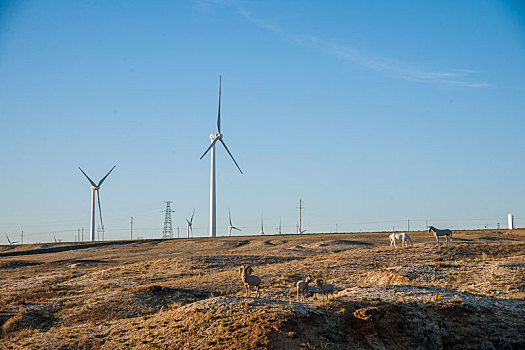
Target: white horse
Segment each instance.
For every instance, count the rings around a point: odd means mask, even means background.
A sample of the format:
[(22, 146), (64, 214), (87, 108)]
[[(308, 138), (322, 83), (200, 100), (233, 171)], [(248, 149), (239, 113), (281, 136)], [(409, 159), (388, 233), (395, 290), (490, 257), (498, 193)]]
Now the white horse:
[[(390, 242), (390, 246), (398, 247), (396, 245), (396, 240), (401, 240), (402, 242), (402, 247), (405, 246), (405, 240), (409, 242), (412, 247), (413, 245), (413, 243), (410, 237), (407, 233), (393, 233), (389, 236)], [(408, 243), (406, 243), (407, 247), (408, 245)]]
[(445, 236), (447, 246), (449, 242), (449, 239), (452, 244), (452, 231), (448, 229), (436, 229), (435, 227), (431, 226), (428, 227), (428, 232), (431, 233), (433, 233), (436, 239), (438, 245), (439, 247), (439, 237), (441, 236)]

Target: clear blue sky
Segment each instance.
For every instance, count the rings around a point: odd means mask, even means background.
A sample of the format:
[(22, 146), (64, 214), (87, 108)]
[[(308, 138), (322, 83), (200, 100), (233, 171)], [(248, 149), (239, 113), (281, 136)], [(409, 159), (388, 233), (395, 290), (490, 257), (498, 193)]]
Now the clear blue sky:
[(341, 230), (370, 230), (405, 229), (410, 218), (412, 228), (423, 228), (426, 220), (438, 227), (481, 227), (505, 222), (507, 213), (514, 213), (518, 226), (525, 224), (525, 140), (525, 7), (521, 1), (370, 1), (348, 2), (284, 1), (0, 1), (0, 181), (2, 185), (0, 205), (0, 242), (6, 242), (3, 231), (17, 239), (23, 228), (26, 242), (50, 241), (54, 231), (59, 239), (72, 240), (77, 228), (89, 226), (90, 186), (78, 169), (79, 165), (97, 182), (114, 164), (118, 166), (100, 189), (107, 240), (128, 238), (130, 216), (135, 217), (135, 235), (154, 238), (162, 234), (164, 201), (173, 200), (173, 225), (182, 227), (195, 207), (195, 235), (207, 236), (209, 197), (209, 157), (199, 160), (215, 128), (219, 74), (223, 77), (222, 130), (227, 143), (246, 175), (240, 175), (223, 149), (218, 149), (218, 232), (226, 234), (227, 208), (231, 208), (234, 223), (249, 235), (259, 231), (261, 213), (265, 217), (265, 231), (274, 232), (282, 215), (283, 232), (296, 232), (298, 198), (304, 199), (304, 225), (309, 232)]

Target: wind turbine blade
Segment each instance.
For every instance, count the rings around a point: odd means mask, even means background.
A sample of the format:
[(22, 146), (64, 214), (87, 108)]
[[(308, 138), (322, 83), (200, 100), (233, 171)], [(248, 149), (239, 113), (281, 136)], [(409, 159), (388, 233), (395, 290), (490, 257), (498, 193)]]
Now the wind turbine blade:
[(217, 131), (220, 135), (220, 121), (221, 103), (221, 92), (222, 78), (220, 75), (220, 79), (219, 96), (218, 112), (217, 127)]
[(99, 214), (101, 225), (102, 230), (103, 232), (104, 228), (102, 217), (101, 206), (100, 201), (99, 190), (97, 190), (97, 197), (99, 210)]
[(220, 139), (220, 141), (232, 159), (239, 170), (242, 175), (243, 173), (238, 164), (231, 153), (222, 139)]
[(191, 217), (190, 224), (191, 226), (194, 217), (195, 209), (194, 210)]
[(186, 218), (184, 219), (186, 220), (188, 225), (191, 225), (190, 221)]
[(232, 226), (232, 230), (233, 229), (241, 231), (242, 230), (236, 227)]
[(230, 210), (228, 207), (229, 219), (230, 226), (232, 226), (231, 216), (230, 211)]
[(91, 180), (85, 172), (79, 167), (80, 170), (92, 185), (93, 186), (97, 187), (95, 183)]
[(9, 244), (11, 244), (11, 242), (9, 238), (5, 232), (5, 235), (7, 239)]
[(116, 166), (116, 164), (100, 181), (98, 185), (98, 187), (100, 187), (104, 181), (106, 179)]
[(201, 160), (207, 153), (214, 145), (219, 139), (218, 136), (217, 139), (216, 137), (207, 149), (200, 158)]

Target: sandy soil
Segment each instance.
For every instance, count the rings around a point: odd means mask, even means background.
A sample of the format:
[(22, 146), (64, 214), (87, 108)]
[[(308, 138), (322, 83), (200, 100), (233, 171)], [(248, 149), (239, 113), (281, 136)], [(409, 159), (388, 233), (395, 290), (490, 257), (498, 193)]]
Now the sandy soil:
[[(483, 230), (479, 231), (455, 231), (453, 245), (437, 247), (434, 238), (426, 232), (410, 232), (415, 246), (395, 249), (389, 248), (388, 233), (300, 235), (75, 243), (0, 246), (0, 349), (153, 349), (246, 349), (250, 348), (293, 349), (525, 349), (525, 230)], [(296, 301), (294, 285), (308, 274), (335, 285), (336, 292), (328, 301), (323, 300), (316, 285), (310, 285), (310, 294), (306, 301)], [(262, 280), (261, 298), (245, 297), (237, 267), (248, 263)]]

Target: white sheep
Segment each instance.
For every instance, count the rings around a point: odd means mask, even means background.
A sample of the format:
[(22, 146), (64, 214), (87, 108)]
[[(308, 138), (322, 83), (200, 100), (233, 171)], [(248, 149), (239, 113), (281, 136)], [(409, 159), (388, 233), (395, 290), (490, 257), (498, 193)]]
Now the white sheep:
[(312, 278), (309, 276), (307, 276), (304, 281), (298, 281), (296, 285), (297, 297), (298, 300), (304, 300), (304, 296), (308, 297), (308, 285), (311, 281), (312, 283)]
[(335, 290), (333, 285), (328, 283), (323, 283), (325, 282), (321, 279), (316, 279), (316, 283), (321, 291), (321, 292), (324, 298), (325, 294), (328, 301), (328, 294), (332, 294), (333, 296), (334, 290)]
[(256, 287), (256, 297), (259, 297), (259, 290), (261, 282), (261, 281), (260, 277), (250, 274), (253, 272), (253, 268), (251, 266), (247, 265), (248, 266), (241, 266), (239, 269), (241, 277), (243, 283), (245, 288), (246, 296), (250, 295), (251, 294), (250, 287)]

